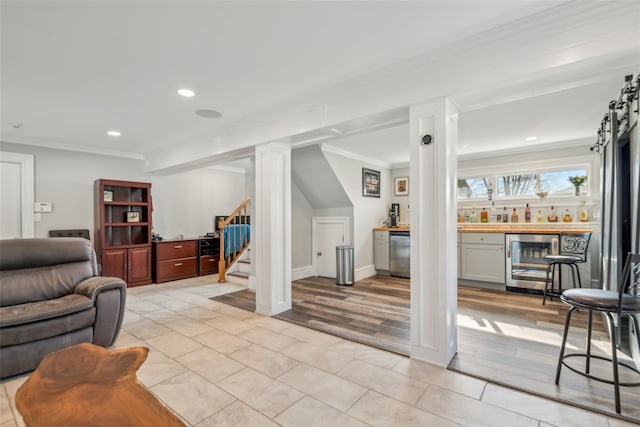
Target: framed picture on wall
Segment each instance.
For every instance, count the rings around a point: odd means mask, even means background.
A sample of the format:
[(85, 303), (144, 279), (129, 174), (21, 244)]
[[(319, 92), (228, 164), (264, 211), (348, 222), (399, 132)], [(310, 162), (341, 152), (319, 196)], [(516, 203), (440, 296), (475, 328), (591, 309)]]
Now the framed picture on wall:
[(362, 193), (363, 197), (375, 197), (380, 198), (380, 173), (381, 172), (365, 168), (362, 168)]
[(394, 181), (394, 195), (397, 196), (408, 196), (409, 194), (409, 183), (408, 185), (409, 180), (408, 177), (396, 177)]

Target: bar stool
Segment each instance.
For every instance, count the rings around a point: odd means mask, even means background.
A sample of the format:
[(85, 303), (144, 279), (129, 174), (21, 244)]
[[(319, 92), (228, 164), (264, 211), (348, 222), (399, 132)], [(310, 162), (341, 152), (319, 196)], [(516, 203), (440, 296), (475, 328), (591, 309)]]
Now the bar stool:
[[(559, 254), (552, 254), (546, 255), (542, 258), (548, 263), (546, 274), (545, 285), (543, 300), (543, 305), (545, 304), (547, 295), (560, 296), (562, 292), (561, 273), (561, 266), (566, 265), (570, 267), (574, 288), (582, 286), (578, 264), (586, 262), (587, 253), (591, 236), (591, 232), (577, 233), (579, 232), (562, 232), (560, 235), (560, 243)], [(559, 285), (559, 289), (553, 290), (553, 284), (555, 283), (556, 267), (558, 267)]]
[[(619, 382), (618, 366), (622, 366), (638, 374), (640, 381), (640, 370), (626, 363), (618, 361), (615, 323), (613, 314), (616, 314), (620, 323), (623, 316), (628, 316), (633, 322), (636, 334), (640, 333), (639, 321), (636, 315), (640, 313), (640, 255), (629, 253), (627, 257), (617, 291), (612, 291), (600, 289), (568, 289), (561, 294), (561, 301), (571, 306), (567, 314), (561, 348), (556, 372), (555, 385), (559, 384), (562, 365), (581, 375), (594, 380), (614, 385), (615, 405), (616, 413), (621, 414), (619, 386), (640, 386), (640, 382)], [(565, 354), (565, 349), (571, 317), (575, 310), (589, 310), (586, 349), (585, 353), (577, 353)], [(592, 319), (594, 310), (605, 314), (608, 322), (610, 334), (612, 354), (611, 358), (591, 354)], [(603, 360), (612, 362), (613, 372), (613, 381), (590, 374), (590, 366), (591, 358)], [(572, 357), (585, 357), (586, 363), (584, 371), (579, 370), (566, 363), (566, 359)]]

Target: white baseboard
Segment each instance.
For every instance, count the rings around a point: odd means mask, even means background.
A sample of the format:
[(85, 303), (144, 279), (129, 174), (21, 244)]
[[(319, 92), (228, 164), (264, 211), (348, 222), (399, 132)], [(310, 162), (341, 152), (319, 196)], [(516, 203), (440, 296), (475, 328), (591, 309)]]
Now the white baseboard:
[(313, 276), (313, 268), (310, 264), (309, 266), (305, 266), (297, 268), (291, 270), (291, 280), (293, 281)]
[(367, 266), (359, 268), (354, 270), (354, 281), (356, 282), (376, 275), (377, 273), (374, 265), (372, 264)]

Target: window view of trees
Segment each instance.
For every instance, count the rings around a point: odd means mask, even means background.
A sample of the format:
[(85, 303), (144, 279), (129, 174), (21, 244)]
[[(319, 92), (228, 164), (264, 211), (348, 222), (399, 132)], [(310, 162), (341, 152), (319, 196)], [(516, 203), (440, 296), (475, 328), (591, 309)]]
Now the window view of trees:
[(537, 178), (535, 174), (525, 174), (519, 175), (498, 176), (498, 197), (508, 197), (531, 196), (535, 195), (537, 187)]
[(488, 182), (487, 178), (458, 178), (458, 199), (467, 199), (488, 198)]
[[(462, 201), (475, 199), (482, 200), (488, 200), (490, 187), (496, 189), (495, 194), (496, 199), (527, 197), (534, 197), (538, 193), (547, 193), (547, 196), (569, 196), (574, 194), (574, 187), (569, 180), (569, 176), (590, 176), (590, 169), (587, 165), (583, 167), (575, 167), (568, 169), (549, 169), (509, 175), (487, 175), (483, 177), (475, 177), (471, 178), (463, 177), (458, 177), (458, 194), (457, 199)], [(585, 184), (584, 189), (589, 193), (589, 180)]]

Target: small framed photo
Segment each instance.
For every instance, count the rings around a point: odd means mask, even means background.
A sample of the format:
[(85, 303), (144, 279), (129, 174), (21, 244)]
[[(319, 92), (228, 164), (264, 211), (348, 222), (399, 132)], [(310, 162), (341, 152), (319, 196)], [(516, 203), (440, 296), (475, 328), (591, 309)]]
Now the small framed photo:
[(114, 192), (110, 190), (104, 190), (103, 201), (106, 202), (113, 202), (114, 200)]
[(127, 222), (133, 223), (138, 222), (140, 222), (140, 212), (134, 211), (131, 211), (127, 212)]
[(408, 177), (396, 177), (394, 181), (394, 195), (397, 196), (408, 196), (409, 194), (409, 183), (408, 185), (409, 180)]
[(380, 198), (380, 173), (381, 172), (365, 168), (362, 168), (362, 193), (363, 197), (373, 197)]

